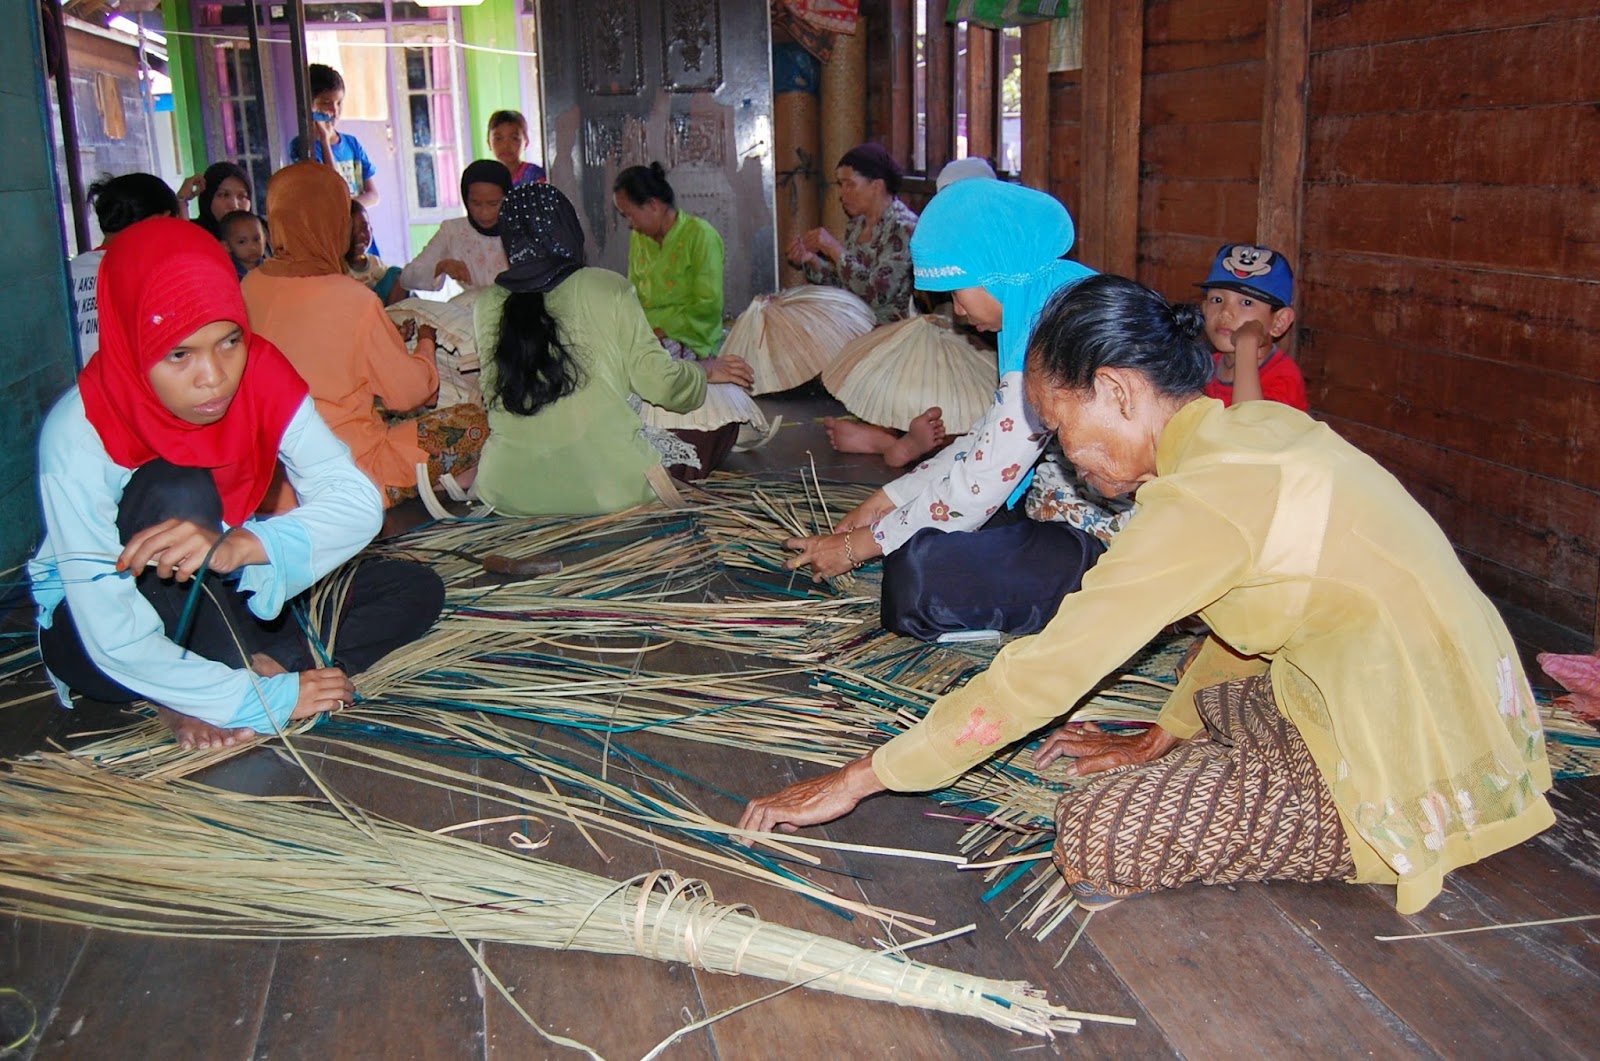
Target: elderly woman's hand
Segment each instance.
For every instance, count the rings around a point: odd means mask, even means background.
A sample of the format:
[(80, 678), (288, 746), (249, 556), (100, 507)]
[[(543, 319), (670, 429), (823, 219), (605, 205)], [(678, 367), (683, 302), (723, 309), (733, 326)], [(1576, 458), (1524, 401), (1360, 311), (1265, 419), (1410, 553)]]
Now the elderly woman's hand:
[(845, 573), (882, 554), (882, 549), (868, 529), (861, 528), (832, 534), (788, 539), (783, 546), (799, 554), (785, 561), (785, 567), (791, 571), (806, 566), (812, 567), (813, 581), (819, 582), (824, 579)]
[(1077, 760), (1067, 768), (1068, 776), (1082, 776), (1118, 767), (1143, 764), (1163, 756), (1179, 743), (1180, 739), (1158, 726), (1151, 726), (1140, 734), (1126, 735), (1104, 732), (1094, 723), (1067, 723), (1046, 740), (1035, 755), (1035, 767), (1042, 770), (1064, 754)]
[[(801, 827), (826, 823), (849, 813), (864, 799), (885, 789), (872, 770), (869, 756), (855, 760), (843, 768), (818, 777), (799, 782), (771, 795), (750, 801), (740, 820), (739, 827), (747, 830), (793, 832)], [(738, 841), (748, 846), (751, 842), (747, 837)]]
[(700, 361), (709, 383), (732, 383), (748, 390), (754, 385), (754, 374), (752, 366), (742, 358), (734, 354)]
[(835, 532), (840, 532), (869, 527), (893, 511), (898, 507), (883, 489), (879, 489), (842, 519), (835, 526)]

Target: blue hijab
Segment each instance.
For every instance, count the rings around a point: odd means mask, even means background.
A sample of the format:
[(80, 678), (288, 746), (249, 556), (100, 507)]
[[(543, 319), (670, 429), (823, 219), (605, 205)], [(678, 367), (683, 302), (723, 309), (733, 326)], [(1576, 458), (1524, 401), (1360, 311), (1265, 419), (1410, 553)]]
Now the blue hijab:
[(1076, 228), (1068, 211), (1057, 199), (1045, 193), (996, 180), (970, 179), (956, 182), (939, 191), (924, 209), (910, 243), (917, 289), (942, 292), (981, 286), (1000, 302), (1003, 310), (1002, 329), (998, 335), (1000, 375), (1022, 370), (1031, 334), (1046, 302), (1058, 289), (1096, 273), (1090, 268), (1062, 258), (1073, 246)]

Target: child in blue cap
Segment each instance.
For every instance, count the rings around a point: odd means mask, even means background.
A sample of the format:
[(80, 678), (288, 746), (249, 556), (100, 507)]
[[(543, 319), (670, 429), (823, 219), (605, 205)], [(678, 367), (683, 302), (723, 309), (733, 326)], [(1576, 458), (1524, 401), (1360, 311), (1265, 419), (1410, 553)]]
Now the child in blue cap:
[(1305, 383), (1297, 364), (1275, 345), (1294, 323), (1292, 270), (1286, 259), (1270, 248), (1248, 244), (1225, 244), (1219, 250), (1207, 279), (1198, 285), (1206, 290), (1202, 302), (1206, 335), (1214, 351), (1216, 370), (1205, 394), (1231, 405), (1239, 401), (1271, 399), (1308, 412)]

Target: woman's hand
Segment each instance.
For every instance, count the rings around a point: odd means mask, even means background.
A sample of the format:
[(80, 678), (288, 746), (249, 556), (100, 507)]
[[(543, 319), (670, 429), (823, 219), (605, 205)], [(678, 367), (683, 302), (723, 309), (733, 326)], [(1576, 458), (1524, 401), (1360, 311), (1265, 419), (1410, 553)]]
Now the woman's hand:
[(1151, 726), (1142, 733), (1134, 735), (1113, 734), (1104, 731), (1092, 722), (1080, 724), (1070, 723), (1064, 725), (1048, 738), (1035, 755), (1035, 766), (1042, 770), (1064, 754), (1077, 760), (1066, 769), (1069, 776), (1084, 776), (1113, 768), (1141, 764), (1160, 758), (1180, 743), (1180, 739), (1158, 726)]
[(795, 538), (785, 541), (784, 547), (798, 553), (784, 563), (787, 570), (796, 570), (805, 566), (811, 566), (813, 582), (848, 572), (869, 560), (883, 555), (881, 547), (868, 529), (860, 528), (832, 534)]
[(205, 181), (202, 175), (194, 175), (185, 180), (178, 191), (177, 196), (180, 202), (186, 204), (190, 201), (197, 198), (203, 194), (205, 189)]
[(749, 390), (754, 384), (754, 370), (743, 358), (733, 355), (703, 360), (700, 363), (706, 374), (708, 383), (732, 383)]
[(471, 274), (465, 262), (457, 259), (447, 258), (440, 261), (436, 264), (433, 276), (446, 275), (465, 286), (471, 286)]
[(426, 343), (434, 345), (437, 345), (437, 330), (432, 324), (422, 324), (416, 331), (416, 336), (418, 344)]
[(416, 319), (409, 318), (397, 325), (400, 335), (405, 342), (409, 343), (416, 337), (418, 326)]
[(818, 254), (829, 259), (837, 265), (841, 262), (845, 255), (845, 249), (842, 243), (830, 232), (823, 228), (819, 228), (806, 235), (808, 246)]
[(840, 532), (869, 527), (893, 511), (898, 507), (883, 489), (879, 489), (842, 519), (835, 526), (835, 532)]
[(786, 254), (787, 260), (796, 267), (803, 267), (817, 260), (817, 255), (814, 250), (808, 247), (805, 235), (796, 237), (791, 243)]
[(210, 560), (210, 570), (226, 574), (248, 565), (267, 563), (267, 556), (260, 540), (251, 532), (242, 528), (233, 528), (218, 546), (218, 539), (223, 537), (222, 531), (185, 520), (169, 519), (140, 531), (131, 538), (117, 559), (117, 570), (131, 572), (136, 576), (153, 563), (158, 575), (184, 583), (193, 577), (214, 545), (216, 549)]
[[(871, 769), (870, 756), (858, 759), (842, 768), (819, 777), (799, 782), (771, 795), (753, 800), (747, 806), (738, 826), (746, 830), (794, 832), (801, 827), (826, 823), (849, 813), (865, 798), (886, 788)], [(741, 838), (738, 842), (747, 846), (752, 842), (749, 838)]]
[(290, 719), (303, 719), (317, 714), (341, 710), (353, 703), (355, 694), (354, 688), (347, 675), (339, 668), (321, 668), (299, 672), (299, 692), (296, 704), (290, 715)]

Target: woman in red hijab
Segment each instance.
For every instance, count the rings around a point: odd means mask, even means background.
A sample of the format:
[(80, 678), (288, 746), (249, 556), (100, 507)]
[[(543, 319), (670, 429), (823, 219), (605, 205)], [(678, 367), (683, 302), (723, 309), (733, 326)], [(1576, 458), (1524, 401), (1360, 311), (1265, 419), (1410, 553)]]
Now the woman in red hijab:
[[(40, 488), (46, 536), (29, 569), (37, 602), (42, 656), (68, 706), (67, 689), (110, 703), (148, 698), (185, 747), (218, 747), (279, 730), (288, 721), (343, 707), (354, 697), (348, 677), (426, 630), (442, 606), (442, 585), (429, 569), (398, 560), (363, 564), (344, 598), (335, 666), (318, 667), (295, 619), (283, 608), (364, 547), (381, 527), (382, 503), (374, 487), (316, 413), (304, 382), (274, 345), (253, 334), (227, 252), (196, 225), (159, 217), (129, 227), (107, 251), (99, 272), (101, 347), (45, 420), (40, 439)], [(281, 517), (254, 518), (280, 461), (302, 504)], [(200, 569), (211, 573), (193, 616), (185, 615)]]

